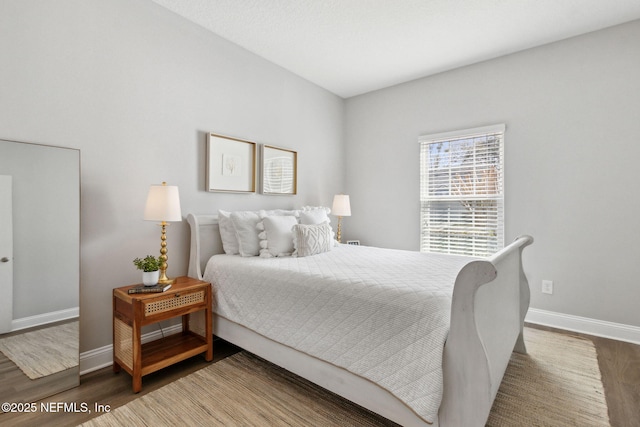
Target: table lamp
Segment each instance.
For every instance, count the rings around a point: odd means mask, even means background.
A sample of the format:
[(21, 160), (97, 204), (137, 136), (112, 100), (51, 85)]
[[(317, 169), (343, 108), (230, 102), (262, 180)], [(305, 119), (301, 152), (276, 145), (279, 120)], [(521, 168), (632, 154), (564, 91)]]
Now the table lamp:
[(339, 242), (341, 242), (341, 221), (343, 216), (351, 216), (350, 201), (348, 195), (341, 194), (334, 196), (332, 208), (332, 214), (338, 217), (337, 240)]
[(176, 186), (167, 186), (165, 181), (161, 185), (152, 185), (149, 190), (144, 213), (144, 220), (155, 221), (159, 221), (161, 228), (161, 242), (160, 257), (162, 261), (159, 269), (160, 273), (160, 277), (157, 283), (164, 284), (173, 283), (174, 279), (169, 279), (166, 275), (167, 266), (167, 253), (166, 230), (167, 222), (178, 222), (182, 221), (178, 187)]

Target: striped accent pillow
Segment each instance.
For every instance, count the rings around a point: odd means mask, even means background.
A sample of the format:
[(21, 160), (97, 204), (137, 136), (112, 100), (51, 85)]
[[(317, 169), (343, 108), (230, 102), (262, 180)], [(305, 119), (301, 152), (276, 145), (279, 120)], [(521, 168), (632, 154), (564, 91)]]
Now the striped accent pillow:
[(292, 229), (294, 246), (293, 256), (302, 257), (313, 255), (329, 251), (333, 247), (332, 229), (328, 222), (308, 225), (302, 224), (295, 224)]

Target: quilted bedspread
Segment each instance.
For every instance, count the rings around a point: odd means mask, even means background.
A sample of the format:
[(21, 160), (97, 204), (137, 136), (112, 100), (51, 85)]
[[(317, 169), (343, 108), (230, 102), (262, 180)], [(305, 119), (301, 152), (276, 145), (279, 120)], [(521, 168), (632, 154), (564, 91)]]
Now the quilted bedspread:
[(372, 381), (394, 394), (427, 422), (435, 421), (442, 396), (442, 358), (444, 345), (449, 329), (451, 300), (454, 281), (460, 269), (473, 258), (358, 246), (341, 245), (328, 252), (303, 258), (285, 257), (279, 258), (243, 257), (236, 255), (215, 255), (207, 264), (204, 278), (213, 284), (215, 295), (214, 312), (271, 339), (331, 363)]

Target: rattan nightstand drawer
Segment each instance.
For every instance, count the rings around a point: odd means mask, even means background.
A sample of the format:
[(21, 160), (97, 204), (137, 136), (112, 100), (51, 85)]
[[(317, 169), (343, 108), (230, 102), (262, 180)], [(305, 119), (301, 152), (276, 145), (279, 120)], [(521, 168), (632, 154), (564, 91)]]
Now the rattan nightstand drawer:
[(178, 292), (173, 294), (169, 291), (170, 295), (160, 297), (151, 301), (143, 301), (144, 312), (144, 316), (147, 317), (186, 307), (191, 307), (195, 305), (205, 303), (205, 291), (203, 290), (193, 292)]

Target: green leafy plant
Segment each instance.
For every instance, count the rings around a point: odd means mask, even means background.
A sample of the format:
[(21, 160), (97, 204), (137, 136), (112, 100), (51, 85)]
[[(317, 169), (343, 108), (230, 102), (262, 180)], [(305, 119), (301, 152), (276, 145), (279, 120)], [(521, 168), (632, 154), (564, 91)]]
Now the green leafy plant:
[(162, 259), (159, 257), (155, 257), (151, 255), (147, 255), (144, 259), (136, 258), (133, 260), (133, 264), (138, 268), (136, 269), (142, 270), (145, 272), (151, 272), (159, 270), (160, 266), (162, 263)]

